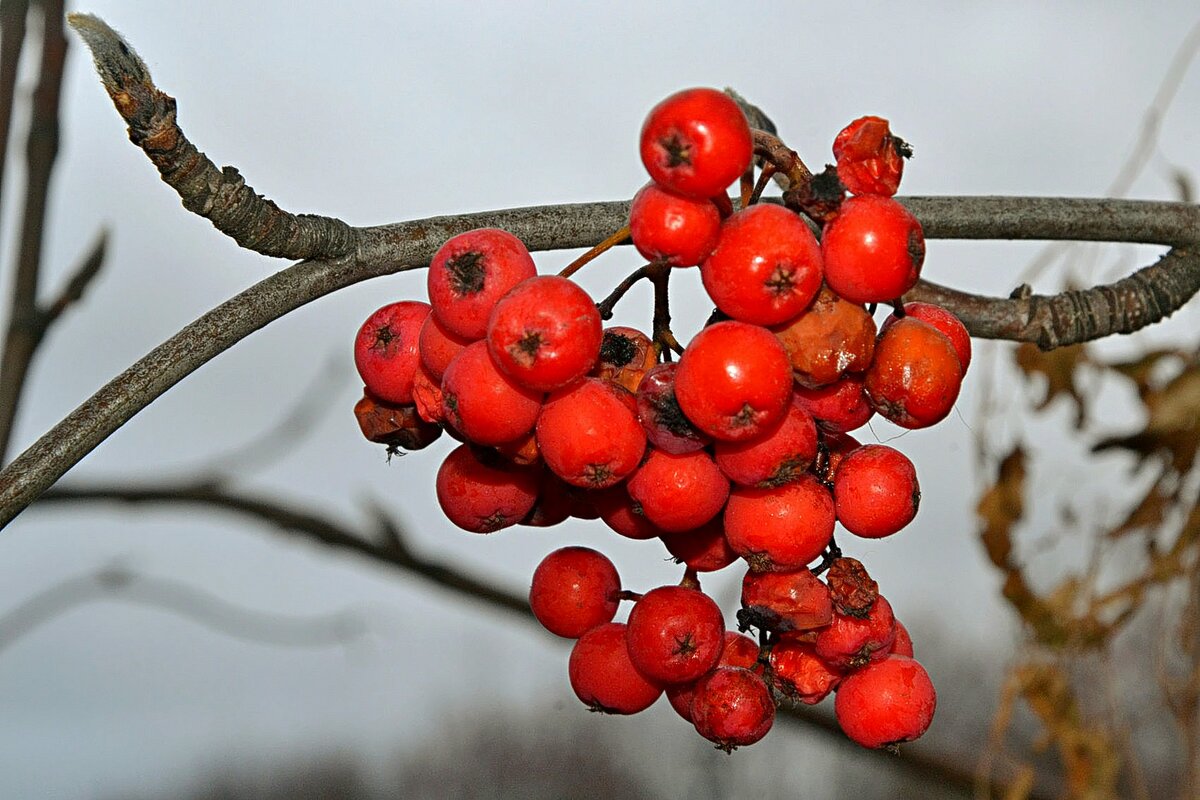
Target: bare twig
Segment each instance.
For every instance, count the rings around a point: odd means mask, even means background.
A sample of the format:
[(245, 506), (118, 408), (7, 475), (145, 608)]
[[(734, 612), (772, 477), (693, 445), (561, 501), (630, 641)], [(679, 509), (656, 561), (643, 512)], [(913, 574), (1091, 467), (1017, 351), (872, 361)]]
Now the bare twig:
[(13, 423), (27, 371), (42, 335), (37, 296), (47, 204), (51, 174), (58, 151), (59, 135), (58, 113), (63, 69), (67, 45), (62, 25), (63, 0), (43, 0), (40, 4), (43, 19), (39, 79), (32, 98), (30, 122), (26, 146), (25, 196), (8, 328), (0, 358), (0, 463), (4, 462)]
[[(309, 539), (333, 548), (350, 550), (385, 565), (391, 566), (433, 585), (514, 615), (526, 623), (536, 624), (525, 598), (494, 586), (453, 567), (416, 555), (405, 542), (403, 531), (383, 510), (375, 509), (377, 531), (372, 532), (377, 541), (317, 512), (296, 510), (295, 504), (246, 495), (202, 483), (136, 487), (99, 485), (55, 489), (45, 494), (38, 503), (39, 508), (53, 503), (112, 502), (138, 505), (195, 506), (236, 515), (266, 524), (283, 533)], [(926, 778), (932, 776), (944, 784), (968, 791), (975, 784), (972, 770), (911, 744), (902, 749), (899, 758), (886, 751), (873, 751), (881, 762)], [(806, 706), (786, 706), (781, 709), (780, 720), (830, 735), (832, 740), (858, 752), (864, 752), (848, 741), (831, 715)], [(999, 798), (1006, 787), (999, 783), (992, 785)]]
[(16, 81), (21, 54), (26, 33), (26, 18), (28, 14), (28, 0), (0, 0), (0, 187), (3, 186), (10, 129), (12, 120)]
[(230, 637), (276, 646), (303, 647), (321, 647), (346, 643), (364, 632), (365, 626), (359, 614), (345, 611), (316, 616), (282, 615), (257, 611), (232, 604), (206, 591), (177, 581), (146, 576), (119, 566), (111, 566), (99, 571), (69, 578), (44, 589), (0, 617), (0, 651), (4, 650), (28, 633), (81, 606), (102, 600), (115, 599), (156, 608), (176, 614)]

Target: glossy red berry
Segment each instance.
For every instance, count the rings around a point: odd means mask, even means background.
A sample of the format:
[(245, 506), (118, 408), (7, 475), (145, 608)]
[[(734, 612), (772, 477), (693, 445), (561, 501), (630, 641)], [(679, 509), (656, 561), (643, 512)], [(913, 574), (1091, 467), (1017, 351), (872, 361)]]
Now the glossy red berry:
[(895, 195), (902, 177), (905, 157), (912, 153), (907, 143), (892, 134), (887, 120), (876, 116), (866, 116), (853, 121), (836, 136), (833, 146), (833, 153), (836, 160), (838, 177), (850, 192), (857, 195), (868, 194), (889, 196)]
[(710, 521), (720, 513), (729, 495), (730, 485), (709, 454), (704, 451), (675, 455), (652, 449), (646, 459), (627, 481), (627, 488), (630, 496), (637, 502), (646, 518), (664, 532), (690, 531)]
[(611, 714), (635, 714), (651, 706), (663, 692), (663, 687), (642, 675), (631, 662), (626, 644), (626, 625), (622, 623), (607, 623), (593, 628), (580, 637), (572, 650), (569, 661), (569, 677), (572, 688), (579, 699), (593, 710)]
[[(717, 666), (735, 666), (749, 669), (757, 664), (759, 653), (759, 645), (751, 638), (735, 631), (725, 631), (724, 644)], [(704, 676), (690, 683), (669, 685), (665, 690), (668, 700), (676, 712), (685, 720), (692, 723), (691, 708), (695, 688)]]
[(577, 638), (598, 625), (611, 622), (619, 605), (620, 579), (611, 561), (601, 553), (586, 547), (570, 546), (553, 551), (542, 560), (533, 574), (529, 597), (530, 607), (535, 617), (550, 632), (565, 638)]
[[(436, 481), (436, 493), (439, 504), (449, 520), (462, 529), (478, 533), (488, 533), (516, 524), (530, 512), (537, 498), (539, 487), (538, 472), (527, 469), (506, 466), (501, 463), (487, 465), (477, 457), (468, 445), (461, 445), (448, 455), (439, 468)], [(493, 453), (498, 463), (501, 459)]]
[(866, 375), (865, 389), (872, 405), (880, 414), (900, 426), (912, 429), (928, 427), (944, 419), (951, 411), (961, 389), (962, 373), (960, 362), (949, 339), (930, 325), (918, 319), (905, 317), (891, 325), (879, 336), (874, 360)]
[(692, 340), (681, 357), (675, 377), (675, 396), (683, 412), (695, 426), (715, 439), (731, 441), (755, 438), (784, 416), (790, 401), (792, 383), (791, 368), (786, 353), (777, 338), (764, 328), (739, 321), (723, 321), (702, 329)]
[(542, 391), (550, 391), (565, 386), (588, 373), (598, 358), (602, 337), (602, 322), (594, 303), (584, 290), (570, 280), (556, 276), (538, 276), (527, 280), (511, 290), (497, 303), (488, 322), (487, 338), (490, 351), (500, 369), (522, 385)]
[(835, 713), (840, 726), (849, 738), (864, 747), (879, 748), (913, 740), (921, 736), (929, 727), (936, 709), (936, 692), (927, 672), (918, 662), (905, 656), (894, 655), (868, 665), (845, 678), (839, 687), (835, 704)]
[(440, 380), (450, 363), (472, 340), (461, 337), (445, 328), (433, 314), (428, 314), (419, 334), (419, 350), (421, 363), (434, 379)]
[(890, 653), (894, 655), (898, 655), (905, 656), (910, 658), (914, 657), (914, 649), (911, 637), (905, 626), (899, 620), (895, 620), (895, 636)]
[(866, 445), (848, 454), (840, 463), (834, 477), (834, 500), (838, 520), (850, 533), (867, 538), (881, 538), (898, 532), (914, 518), (919, 507), (920, 491), (914, 466), (903, 453), (885, 445)]
[(640, 463), (646, 447), (645, 435), (635, 413), (636, 402), (630, 392), (615, 384), (593, 378), (587, 378), (548, 396), (536, 426), (537, 441), (547, 466), (567, 482), (578, 487), (598, 489), (614, 485), (632, 473)]
[(400, 405), (413, 404), (413, 379), (419, 364), (418, 340), (421, 327), (430, 312), (430, 305), (415, 301), (400, 301), (382, 307), (371, 314), (358, 331), (354, 346), (355, 365), (368, 391), (375, 397), (385, 402)]
[(651, 181), (635, 195), (630, 208), (630, 236), (639, 253), (650, 262), (663, 261), (675, 267), (696, 266), (709, 256), (716, 244), (721, 227), (720, 212), (709, 199), (692, 199), (667, 190)]
[(829, 491), (812, 474), (804, 474), (795, 481), (777, 487), (765, 488), (736, 488), (731, 492), (724, 515), (726, 534), (730, 546), (745, 558), (754, 571), (791, 571), (806, 566), (821, 555), (833, 534), (835, 518), (834, 503)]
[(718, 668), (698, 682), (694, 692), (691, 711), (693, 724), (699, 734), (727, 752), (737, 747), (750, 745), (762, 739), (772, 727), (775, 715), (775, 706), (762, 676), (742, 667), (726, 666)]
[(720, 310), (731, 318), (760, 325), (774, 325), (794, 317), (810, 305), (822, 285), (822, 260), (820, 247), (808, 225), (795, 213), (781, 206), (770, 204), (758, 204), (737, 212), (723, 223), (715, 249), (701, 265), (701, 275), (706, 291)]
[(665, 684), (693, 681), (715, 666), (723, 648), (725, 627), (721, 611), (712, 599), (700, 591), (680, 586), (662, 586), (647, 592), (634, 605), (630, 612), (626, 634), (630, 657), (637, 669), (650, 679)]
[(655, 182), (676, 193), (699, 199), (707, 199), (720, 194), (749, 167), (753, 146), (749, 125), (742, 111), (730, 97), (717, 90), (709, 88), (694, 88), (681, 91), (664, 99), (649, 112), (640, 133), (640, 152), (643, 163)]
[(510, 233), (495, 228), (485, 228), (466, 232), (448, 239), (432, 258), (427, 277), (427, 287), (434, 314), (445, 328), (458, 336), (471, 340), (482, 338), (485, 334), (489, 315), (499, 299), (520, 282), (536, 275), (536, 267), (523, 243)]
[(489, 353), (486, 342), (479, 340), (466, 347), (448, 366), (441, 383), (443, 416), (458, 432), (471, 441), (479, 444), (496, 445), (513, 441), (531, 432), (541, 409), (542, 393), (522, 386), (499, 371)]
[(875, 195), (860, 195), (846, 200), (833, 220), (825, 226), (822, 242), (826, 281), (830, 288), (846, 300), (858, 303), (888, 302), (899, 298), (915, 284), (919, 277), (925, 254), (924, 236), (919, 222), (904, 206), (892, 198)]
[[(933, 304), (920, 302), (911, 302), (904, 305), (905, 316), (909, 316), (927, 323), (945, 335), (950, 341), (958, 357), (964, 375), (970, 363), (972, 352), (970, 335), (966, 328), (956, 315), (944, 308)], [(881, 327), (881, 332), (891, 326), (899, 318), (894, 313), (886, 319)]]
[(640, 540), (652, 539), (661, 535), (663, 531), (647, 518), (633, 498), (629, 494), (624, 484), (618, 484), (602, 489), (589, 491), (593, 505), (598, 510), (600, 519), (611, 529), (621, 535), (631, 539)]
[(660, 537), (669, 553), (679, 562), (697, 572), (710, 572), (722, 569), (736, 561), (740, 557), (730, 547), (725, 536), (721, 518), (718, 516), (708, 523), (696, 529), (674, 533), (662, 533)]
[(831, 384), (813, 389), (797, 385), (794, 390), (795, 400), (813, 417), (820, 430), (829, 433), (841, 433), (855, 430), (868, 422), (874, 413), (865, 391), (865, 379), (862, 374), (850, 373)]
[(807, 471), (817, 454), (817, 431), (813, 418), (794, 397), (784, 418), (773, 427), (755, 439), (735, 442), (717, 442), (714, 449), (716, 464), (729, 479), (742, 486), (773, 487), (794, 481)]

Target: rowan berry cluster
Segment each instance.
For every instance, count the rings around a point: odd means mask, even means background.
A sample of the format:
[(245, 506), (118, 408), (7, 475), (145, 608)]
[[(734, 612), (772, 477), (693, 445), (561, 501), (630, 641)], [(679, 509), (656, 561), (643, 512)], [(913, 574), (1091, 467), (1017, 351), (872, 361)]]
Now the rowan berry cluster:
[[(856, 120), (835, 137), (833, 165), (816, 177), (770, 133), (751, 129), (738, 101), (713, 89), (690, 89), (666, 98), (650, 112), (641, 131), (640, 153), (651, 180), (632, 201), (627, 235), (649, 263), (599, 304), (567, 276), (539, 275), (522, 241), (499, 229), (478, 229), (450, 238), (431, 259), (427, 302), (402, 301), (380, 308), (360, 327), (354, 356), (366, 390), (355, 411), (366, 438), (401, 450), (421, 449), (447, 431), (460, 442), (438, 469), (435, 493), (446, 516), (462, 529), (484, 534), (514, 525), (550, 526), (574, 518), (600, 519), (621, 536), (658, 540), (686, 570), (682, 582), (641, 593), (625, 590), (609, 558), (590, 548), (565, 547), (548, 554), (533, 574), (529, 605), (548, 631), (577, 640), (569, 661), (570, 684), (592, 709), (629, 715), (648, 707), (661, 695), (702, 735), (726, 750), (758, 741), (770, 729), (779, 702), (817, 703), (835, 691), (837, 719), (849, 737), (867, 748), (889, 746), (921, 736), (932, 719), (936, 694), (906, 632), (860, 561), (843, 556), (833, 537), (837, 523), (858, 538), (895, 535), (917, 514), (920, 495), (914, 464), (894, 447), (860, 443), (849, 434), (878, 414), (907, 429), (931, 426), (951, 412), (970, 358), (970, 339), (960, 320), (937, 306), (899, 300), (916, 283), (926, 254), (921, 225), (894, 197), (909, 149), (878, 116)], [(717, 310), (685, 347), (678, 346), (665, 309), (656, 306), (652, 333), (602, 324), (631, 281), (645, 277), (656, 282), (656, 304), (666, 305), (666, 275), (693, 266)], [(740, 562), (746, 570), (735, 631), (699, 584), (699, 576)], [(773, 174), (788, 179), (783, 204), (758, 201)], [(896, 309), (877, 330), (872, 311), (883, 302)], [(735, 180), (742, 187), (738, 211), (725, 194)], [(621, 601), (633, 601), (626, 622), (614, 622)]]

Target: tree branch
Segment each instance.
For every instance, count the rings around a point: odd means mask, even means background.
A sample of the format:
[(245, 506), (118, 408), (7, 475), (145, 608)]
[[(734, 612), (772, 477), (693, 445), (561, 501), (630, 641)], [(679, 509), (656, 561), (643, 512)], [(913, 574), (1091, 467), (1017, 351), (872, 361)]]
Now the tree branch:
[[(296, 510), (293, 504), (242, 494), (201, 482), (154, 486), (98, 485), (60, 488), (49, 491), (39, 500), (38, 508), (54, 503), (105, 502), (135, 505), (192, 506), (232, 514), (270, 526), (280, 532), (317, 542), (332, 548), (352, 551), (443, 589), (513, 614), (525, 623), (537, 625), (525, 597), (513, 594), (447, 565), (418, 556), (407, 546), (402, 529), (382, 510), (376, 510), (376, 541), (316, 512)], [(966, 792), (975, 786), (974, 771), (935, 755), (920, 746), (905, 746), (897, 758), (886, 750), (864, 751), (848, 741), (831, 715), (807, 706), (785, 706), (780, 709), (780, 721), (827, 733), (833, 740), (859, 753), (875, 754), (883, 762), (921, 777), (932, 777)], [(997, 782), (992, 788), (998, 798), (1007, 787)]]

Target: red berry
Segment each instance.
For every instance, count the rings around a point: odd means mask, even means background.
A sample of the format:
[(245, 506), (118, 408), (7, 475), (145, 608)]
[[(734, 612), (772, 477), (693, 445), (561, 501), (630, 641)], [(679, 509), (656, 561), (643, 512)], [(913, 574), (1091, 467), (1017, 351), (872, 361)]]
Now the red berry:
[(663, 100), (650, 111), (641, 129), (640, 150), (643, 163), (656, 183), (676, 193), (699, 199), (706, 199), (721, 193), (749, 167), (754, 146), (747, 119), (735, 102), (722, 92), (709, 88), (694, 88), (681, 91)]
[(850, 616), (835, 609), (830, 624), (818, 632), (813, 642), (816, 654), (832, 666), (844, 669), (856, 669), (871, 661), (876, 661), (886, 657), (889, 652), (895, 636), (894, 615), (889, 602), (879, 595), (864, 616)]
[(550, 527), (560, 524), (570, 517), (573, 509), (574, 499), (571, 492), (575, 489), (548, 470), (542, 470), (538, 496), (534, 506), (528, 514), (521, 520), (520, 524), (533, 527)]
[(556, 276), (539, 276), (529, 279), (514, 288), (497, 303), (488, 322), (487, 337), (490, 350), (498, 366), (518, 383), (542, 391), (550, 391), (567, 385), (591, 370), (599, 354), (602, 337), (602, 325), (599, 313), (591, 299), (584, 290), (570, 280)]
[(669, 553), (679, 562), (697, 572), (710, 572), (720, 570), (736, 561), (740, 556), (729, 547), (720, 517), (716, 517), (708, 523), (694, 530), (671, 533), (662, 533), (660, 537)]
[(645, 435), (635, 413), (636, 402), (630, 392), (615, 384), (593, 378), (586, 378), (569, 387), (553, 393), (547, 398), (536, 427), (537, 441), (546, 465), (569, 484), (586, 488), (602, 488), (616, 484), (634, 471), (640, 463), (646, 447)]
[(811, 643), (783, 639), (772, 647), (770, 656), (771, 680), (776, 689), (789, 698), (811, 705), (818, 703), (830, 694), (842, 679), (843, 672), (833, 668), (817, 656)]
[(552, 633), (565, 638), (577, 638), (596, 626), (610, 622), (615, 615), (619, 602), (620, 581), (617, 571), (609, 559), (599, 552), (585, 547), (571, 546), (553, 551), (542, 560), (533, 574), (529, 598), (531, 610), (540, 623)]
[(683, 412), (696, 427), (716, 439), (731, 441), (755, 438), (785, 415), (790, 401), (792, 382), (791, 369), (786, 353), (777, 338), (764, 328), (739, 321), (723, 321), (705, 328), (694, 337), (681, 357), (675, 377), (675, 396)]
[(731, 547), (746, 559), (754, 571), (791, 571), (805, 566), (820, 556), (828, 544), (834, 530), (835, 515), (833, 500), (828, 490), (811, 474), (804, 474), (796, 481), (773, 488), (735, 488), (730, 495), (724, 517), (726, 535)]
[(700, 591), (680, 586), (662, 586), (648, 592), (637, 601), (630, 612), (626, 634), (630, 658), (639, 671), (652, 680), (666, 684), (692, 681), (715, 667), (723, 647), (725, 627), (721, 611), (712, 599)]
[(903, 173), (904, 158), (912, 153), (907, 144), (891, 134), (887, 119), (867, 115), (852, 122), (836, 136), (833, 146), (833, 153), (837, 163), (837, 175), (849, 191), (857, 195), (868, 194), (891, 196), (896, 193)]
[(720, 471), (710, 455), (703, 451), (675, 455), (651, 449), (648, 457), (629, 479), (627, 485), (628, 493), (639, 505), (646, 518), (663, 531), (671, 532), (690, 531), (708, 522), (719, 514), (729, 495), (729, 481)]
[(645, 186), (635, 195), (630, 208), (630, 236), (639, 253), (650, 262), (663, 261), (675, 267), (687, 267), (699, 265), (712, 251), (716, 244), (721, 225), (720, 212), (709, 199), (694, 199), (673, 193), (652, 182)]
[(913, 740), (921, 736), (929, 726), (936, 710), (936, 693), (928, 674), (918, 662), (900, 655), (895, 655), (868, 665), (845, 678), (840, 685), (835, 704), (835, 713), (840, 726), (849, 738), (864, 747), (879, 748)]
[(436, 316), (431, 314), (426, 317), (419, 334), (419, 350), (421, 363), (435, 379), (440, 380), (450, 363), (472, 340), (461, 337), (448, 330), (438, 321)]
[(536, 500), (539, 486), (538, 473), (527, 469), (487, 464), (478, 459), (468, 445), (461, 445), (448, 455), (439, 468), (436, 481), (436, 493), (439, 504), (450, 521), (459, 527), (472, 532), (488, 533), (516, 524), (530, 512)]
[(656, 448), (665, 452), (679, 454), (700, 450), (711, 442), (711, 438), (697, 429), (680, 409), (675, 393), (675, 376), (679, 365), (675, 362), (666, 362), (653, 367), (645, 374), (636, 391), (638, 415), (649, 442)]
[(808, 225), (795, 213), (781, 206), (770, 204), (759, 204), (738, 212), (724, 222), (715, 248), (701, 266), (701, 276), (706, 290), (717, 307), (731, 318), (760, 325), (773, 325), (794, 317), (810, 305), (822, 284), (821, 249)]
[(469, 340), (481, 339), (485, 334), (489, 315), (499, 299), (520, 282), (536, 275), (536, 267), (523, 243), (510, 233), (497, 229), (485, 228), (466, 232), (448, 239), (431, 259), (427, 279), (427, 287), (434, 314), (446, 329)]
[(367, 389), (374, 397), (392, 404), (405, 405), (413, 403), (413, 379), (419, 364), (418, 338), (421, 327), (430, 310), (429, 304), (416, 301), (401, 301), (384, 306), (371, 314), (358, 331), (354, 347), (355, 365)]
[[(959, 359), (964, 376), (971, 361), (972, 350), (970, 336), (966, 328), (955, 314), (937, 305), (920, 302), (911, 302), (904, 305), (905, 315), (924, 321), (948, 337)], [(894, 313), (886, 319), (881, 327), (881, 332), (891, 326), (899, 318)]]
[[(743, 634), (733, 631), (725, 631), (724, 644), (717, 666), (734, 666), (750, 669), (758, 662), (759, 646), (754, 640)], [(666, 687), (666, 695), (674, 710), (688, 722), (692, 722), (691, 708), (695, 687), (705, 676), (701, 676), (697, 681), (683, 684), (674, 684)]]
[(750, 745), (762, 739), (772, 727), (775, 714), (775, 706), (763, 678), (746, 668), (729, 666), (718, 668), (698, 682), (694, 694), (691, 711), (694, 726), (699, 734), (727, 752), (737, 747)]
[(451, 362), (442, 379), (443, 416), (455, 429), (472, 442), (488, 445), (496, 445), (516, 440), (532, 430), (541, 409), (542, 393), (521, 386), (499, 371), (489, 353), (486, 342), (479, 340), (470, 344)]
[(910, 658), (914, 657), (914, 652), (913, 643), (910, 635), (905, 626), (899, 620), (895, 620), (895, 635), (890, 654), (905, 656)]
[(762, 629), (778, 632), (807, 631), (828, 625), (833, 617), (832, 602), (828, 587), (806, 568), (789, 572), (747, 572), (743, 581), (741, 599), (743, 614), (749, 624)]
[(848, 454), (840, 463), (834, 477), (834, 500), (838, 520), (851, 533), (867, 538), (881, 538), (895, 533), (907, 525), (914, 517), (919, 506), (920, 492), (915, 469), (911, 461), (899, 451), (884, 445), (867, 445)]
[(610, 528), (619, 534), (628, 538), (638, 540), (652, 539), (661, 535), (662, 531), (642, 513), (640, 508), (628, 492), (624, 485), (615, 485), (607, 488), (587, 492), (591, 495), (593, 504), (598, 511), (600, 519)]
[(591, 629), (580, 637), (572, 650), (569, 661), (569, 677), (572, 688), (579, 699), (593, 710), (613, 714), (634, 714), (646, 709), (654, 703), (662, 693), (663, 687), (649, 680), (636, 669), (630, 659), (626, 643), (626, 624), (610, 622)]
[(811, 414), (820, 429), (828, 433), (841, 433), (854, 430), (867, 423), (874, 413), (865, 391), (864, 375), (851, 373), (831, 384), (816, 388), (808, 388), (797, 385), (794, 390), (794, 396), (797, 402)]
[(905, 317), (890, 326), (879, 337), (874, 361), (866, 374), (865, 389), (872, 405), (880, 414), (900, 426), (912, 429), (928, 427), (944, 419), (950, 412), (958, 396), (962, 381), (961, 365), (949, 339), (930, 325), (918, 319)]
[(794, 397), (786, 415), (776, 426), (757, 438), (738, 442), (717, 442), (714, 449), (716, 464), (727, 477), (742, 486), (774, 487), (796, 480), (808, 469), (817, 453), (817, 430), (812, 417)]
[(859, 303), (888, 302), (899, 298), (916, 284), (925, 256), (924, 238), (920, 224), (912, 214), (893, 198), (874, 195), (860, 195), (846, 200), (833, 220), (825, 226), (821, 245), (825, 267), (825, 280), (831, 289), (847, 300)]

